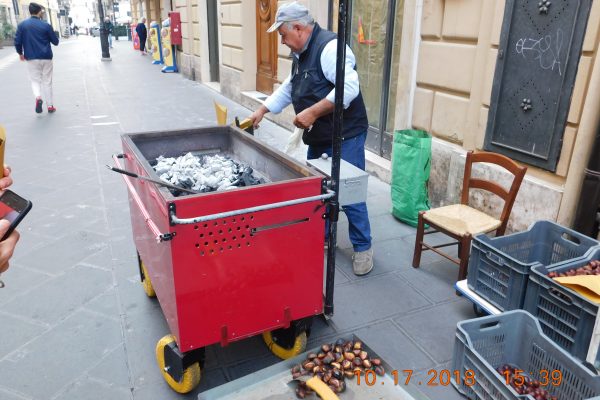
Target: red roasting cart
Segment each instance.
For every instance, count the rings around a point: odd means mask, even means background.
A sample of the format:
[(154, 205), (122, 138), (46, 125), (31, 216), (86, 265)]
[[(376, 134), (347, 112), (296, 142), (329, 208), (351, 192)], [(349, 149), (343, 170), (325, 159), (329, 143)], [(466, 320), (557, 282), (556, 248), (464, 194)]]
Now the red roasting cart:
[(113, 157), (118, 166), (147, 178), (159, 179), (149, 162), (160, 156), (171, 157), (190, 152), (197, 154), (219, 153), (227, 155), (250, 166), (268, 181), (264, 184), (224, 191), (174, 197), (168, 189), (147, 181), (124, 176), (128, 191), (134, 239), (138, 253), (141, 279), (146, 293), (151, 297), (156, 295), (172, 333), (159, 341), (156, 348), (158, 364), (165, 379), (174, 390), (181, 393), (189, 392), (199, 383), (204, 354), (204, 347), (216, 343), (223, 345), (261, 333), (269, 347), (279, 357), (288, 358), (304, 351), (313, 316), (323, 313), (323, 252), (326, 206), (333, 193), (326, 188), (324, 177), (314, 170), (267, 146), (238, 128), (227, 126), (177, 131), (128, 134), (122, 136), (123, 154)]

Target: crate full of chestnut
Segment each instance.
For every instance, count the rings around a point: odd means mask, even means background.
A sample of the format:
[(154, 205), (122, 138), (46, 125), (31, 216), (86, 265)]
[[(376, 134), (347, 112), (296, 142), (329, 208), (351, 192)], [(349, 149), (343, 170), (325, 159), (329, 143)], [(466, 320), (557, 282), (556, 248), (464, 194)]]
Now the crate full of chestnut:
[(598, 346), (590, 346), (594, 333), (594, 328), (600, 305), (592, 301), (576, 291), (561, 284), (553, 279), (557, 277), (586, 276), (595, 276), (600, 274), (600, 248), (595, 248), (592, 253), (585, 258), (556, 267), (537, 266), (532, 268), (529, 278), (523, 309), (529, 312), (540, 320), (545, 333), (560, 346), (581, 361), (587, 361), (594, 364), (598, 357)]

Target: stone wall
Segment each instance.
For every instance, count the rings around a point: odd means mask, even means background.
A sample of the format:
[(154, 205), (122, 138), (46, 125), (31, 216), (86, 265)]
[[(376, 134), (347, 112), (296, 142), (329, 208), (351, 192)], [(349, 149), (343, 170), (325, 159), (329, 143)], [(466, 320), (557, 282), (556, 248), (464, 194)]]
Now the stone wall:
[[(432, 189), (432, 207), (459, 199), (462, 174), (459, 159), (464, 164), (464, 154), (469, 150), (481, 150), (484, 142), (497, 54), (504, 13), (504, 0), (424, 0), (422, 14), (421, 37), (412, 118), (412, 126), (431, 132), (434, 137), (440, 139), (432, 151), (433, 155), (431, 185)], [(593, 5), (579, 66), (557, 171), (553, 173), (529, 166), (527, 177), (522, 187), (513, 212), (518, 215), (511, 222), (510, 228), (522, 227), (537, 219), (558, 219), (559, 214), (564, 214), (563, 223), (574, 211), (572, 201), (561, 206), (565, 184), (568, 179), (572, 156), (577, 150), (575, 146), (580, 129), (580, 120), (586, 105), (586, 98), (592, 73), (592, 64), (597, 51), (600, 20), (600, 2), (595, 1)], [(585, 128), (579, 147), (584, 148), (590, 144), (589, 126)], [(486, 209), (490, 203), (486, 197), (476, 203)], [(447, 182), (459, 182), (459, 186), (453, 185), (445, 187)], [(579, 165), (573, 175), (581, 173)], [(538, 196), (549, 201), (540, 203)]]
[[(413, 126), (432, 132), (434, 136), (461, 145), (466, 149), (481, 149), (484, 139), (500, 35), (504, 12), (504, 1), (458, 0), (425, 0), (423, 8), (421, 40), (413, 115)], [(579, 68), (560, 159), (556, 173), (557, 177), (566, 177), (590, 76), (592, 60), (597, 42), (600, 7), (599, 2), (594, 2)]]

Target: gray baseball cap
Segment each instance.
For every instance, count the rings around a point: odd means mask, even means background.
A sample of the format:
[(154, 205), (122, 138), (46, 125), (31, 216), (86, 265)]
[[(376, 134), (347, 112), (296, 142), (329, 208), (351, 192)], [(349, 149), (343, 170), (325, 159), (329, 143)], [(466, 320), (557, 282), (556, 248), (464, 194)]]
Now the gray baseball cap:
[(283, 23), (287, 22), (296, 21), (301, 19), (309, 14), (309, 10), (304, 6), (295, 1), (290, 3), (285, 4), (278, 8), (276, 15), (276, 21), (267, 31), (268, 33), (276, 31)]

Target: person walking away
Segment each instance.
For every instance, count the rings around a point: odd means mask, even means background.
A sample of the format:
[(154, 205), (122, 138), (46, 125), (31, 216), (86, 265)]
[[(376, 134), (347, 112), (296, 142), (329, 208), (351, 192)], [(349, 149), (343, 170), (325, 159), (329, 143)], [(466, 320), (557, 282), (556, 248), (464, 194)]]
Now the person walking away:
[(79, 27), (75, 25), (74, 26), (73, 30), (76, 37), (77, 39), (79, 35)]
[(59, 45), (59, 40), (52, 28), (49, 24), (41, 19), (43, 15), (44, 11), (43, 7), (36, 3), (29, 3), (29, 10), (31, 17), (21, 22), (18, 26), (14, 41), (15, 48), (20, 57), (21, 61), (26, 61), (32, 86), (33, 93), (35, 97), (35, 113), (41, 113), (43, 104), (42, 95), (43, 90), (49, 113), (54, 113), (56, 110), (53, 103), (52, 81), (53, 67), (53, 54), (50, 44)]
[(138, 23), (136, 27), (136, 31), (138, 35), (140, 43), (140, 50), (142, 55), (146, 55), (145, 47), (147, 38), (147, 29), (145, 25), (146, 19), (147, 18), (141, 18), (140, 22)]
[(114, 27), (109, 17), (105, 17), (104, 26), (108, 36), (109, 47), (112, 48), (113, 48), (112, 42), (113, 38), (113, 29)]
[[(296, 127), (304, 129), (303, 140), (308, 146), (307, 159), (319, 158), (323, 152), (332, 155), (333, 112), (335, 108), (335, 89), (337, 46), (337, 35), (320, 27), (314, 20), (307, 8), (297, 2), (281, 5), (276, 14), (276, 21), (266, 32), (278, 31), (281, 36), (281, 43), (292, 49), (293, 57), (291, 73), (277, 90), (250, 116), (256, 129), (263, 117), (267, 112), (279, 113), (291, 103), (296, 113), (294, 123)], [(355, 66), (355, 57), (351, 49), (347, 46), (344, 93), (344, 104), (341, 158), (363, 170), (365, 169), (365, 144), (368, 126), (366, 110), (360, 89), (358, 76)], [(349, 236), (353, 246), (353, 272), (357, 275), (365, 275), (373, 269), (373, 252), (371, 246), (370, 224), (366, 202), (343, 206), (349, 222)]]

